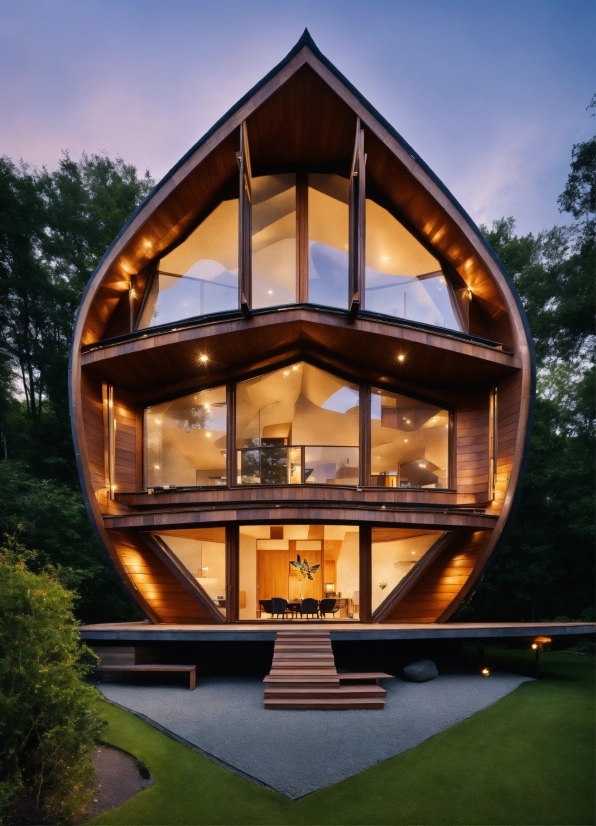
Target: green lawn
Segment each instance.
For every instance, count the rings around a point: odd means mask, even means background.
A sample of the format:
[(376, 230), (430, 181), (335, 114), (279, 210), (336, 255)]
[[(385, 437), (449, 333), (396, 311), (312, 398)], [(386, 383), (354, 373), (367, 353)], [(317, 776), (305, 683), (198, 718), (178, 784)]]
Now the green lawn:
[[(94, 819), (97, 824), (366, 824), (517, 824), (571, 824), (577, 826), (594, 823), (594, 751), (594, 660), (555, 652), (542, 654), (542, 665), (553, 677), (523, 685), (496, 704), (405, 753), (346, 780), (294, 802), (237, 777), (182, 746), (127, 712), (102, 701), (109, 724), (104, 740), (133, 754), (153, 772), (155, 784), (116, 810)], [(509, 652), (487, 649), (490, 666), (519, 671), (529, 668), (531, 652)]]

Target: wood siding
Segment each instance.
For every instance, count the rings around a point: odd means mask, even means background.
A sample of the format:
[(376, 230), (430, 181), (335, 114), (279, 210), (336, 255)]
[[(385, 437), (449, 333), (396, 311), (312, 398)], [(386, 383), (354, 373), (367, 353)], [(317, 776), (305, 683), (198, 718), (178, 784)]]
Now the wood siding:
[(120, 565), (144, 603), (148, 606), (159, 622), (170, 623), (211, 623), (213, 620), (175, 577), (162, 561), (137, 537), (132, 537), (120, 532), (110, 532), (110, 537)]
[(487, 501), (489, 488), (489, 391), (466, 395), (457, 407), (456, 422), (456, 475), (458, 496), (470, 495), (479, 503)]
[(461, 529), (454, 538), (414, 586), (395, 607), (390, 616), (385, 618), (385, 622), (437, 622), (448, 609), (453, 602), (457, 601), (459, 594), (465, 586), (490, 538), (492, 531), (472, 531)]

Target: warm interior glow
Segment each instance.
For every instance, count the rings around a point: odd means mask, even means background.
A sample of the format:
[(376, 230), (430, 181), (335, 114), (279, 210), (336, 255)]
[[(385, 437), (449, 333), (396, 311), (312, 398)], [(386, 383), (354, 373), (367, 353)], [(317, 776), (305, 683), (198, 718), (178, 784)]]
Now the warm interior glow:
[(458, 330), (463, 329), (452, 288), (442, 271), (440, 263), (398, 220), (385, 209), (368, 198), (366, 204), (366, 263), (364, 304), (367, 310), (408, 320), (418, 321), (435, 326)]
[(348, 179), (336, 175), (324, 174), (308, 174), (308, 244), (309, 248), (308, 291), (308, 299), (309, 303), (346, 309), (348, 305), (348, 277), (349, 185)]
[(225, 615), (225, 600), (218, 600), (217, 597), (226, 593), (226, 573), (225, 528), (206, 528), (201, 529), (170, 531), (165, 531), (155, 535), (167, 548), (176, 559), (194, 578), (200, 587)]
[(444, 488), (448, 486), (448, 433), (449, 413), (445, 409), (404, 396), (372, 388), (371, 397), (371, 467), (373, 479), (377, 485), (393, 487), (421, 487)]
[(374, 612), (391, 593), (395, 588), (413, 569), (442, 535), (442, 531), (430, 531), (418, 528), (407, 529), (399, 528), (372, 528), (372, 582), (371, 607)]
[(205, 220), (181, 243), (158, 262), (158, 271), (150, 287), (139, 324), (140, 328), (149, 327), (209, 313), (231, 310), (238, 308), (238, 201), (233, 199), (221, 202)]
[(185, 486), (221, 485), (226, 483), (226, 443), (227, 421), (226, 388), (221, 387), (203, 391), (147, 408), (145, 412), (145, 427), (144, 432), (146, 479), (146, 487), (170, 485)]
[(359, 395), (356, 387), (335, 376), (306, 363), (301, 363), (237, 384), (236, 431), (238, 454), (238, 482), (248, 484), (296, 484), (309, 483), (357, 485), (359, 480), (358, 446), (359, 442)]
[[(357, 619), (359, 607), (359, 530), (353, 525), (290, 525), (240, 525), (239, 578), (239, 591), (245, 594), (245, 605), (240, 607), (240, 619), (269, 619), (272, 615), (262, 608), (259, 601), (279, 597), (297, 604), (304, 598), (324, 599), (327, 585), (333, 585), (340, 610), (334, 614), (329, 614), (327, 619), (349, 619), (350, 612)], [(289, 563), (297, 560), (297, 555), (311, 567), (320, 566), (310, 579)]]
[(252, 183), (252, 203), (251, 220), (252, 242), (252, 308), (259, 308), (296, 302), (296, 177), (293, 173), (255, 177)]

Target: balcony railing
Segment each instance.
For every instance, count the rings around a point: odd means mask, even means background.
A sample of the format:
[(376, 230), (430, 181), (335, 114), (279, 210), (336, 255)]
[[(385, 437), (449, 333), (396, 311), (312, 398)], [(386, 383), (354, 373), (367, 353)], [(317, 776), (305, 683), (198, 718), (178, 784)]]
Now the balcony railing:
[(243, 448), (237, 450), (237, 484), (259, 484), (278, 485), (314, 483), (318, 484), (359, 485), (359, 469), (358, 464), (359, 450), (357, 446), (306, 445), (282, 446), (275, 445)]

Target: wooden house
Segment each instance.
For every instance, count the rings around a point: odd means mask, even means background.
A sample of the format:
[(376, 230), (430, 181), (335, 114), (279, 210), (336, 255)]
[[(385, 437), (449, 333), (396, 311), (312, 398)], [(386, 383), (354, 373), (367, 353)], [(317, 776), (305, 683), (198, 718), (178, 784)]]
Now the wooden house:
[[(115, 569), (146, 616), (154, 623), (215, 624), (284, 620), (429, 623), (446, 621), (477, 582), (515, 510), (528, 448), (534, 384), (533, 352), (527, 321), (511, 279), (470, 218), (418, 155), (323, 55), (306, 32), (287, 57), (240, 100), (167, 174), (119, 233), (91, 278), (81, 304), (73, 340), (70, 373), (73, 430), (82, 485), (93, 525)], [(307, 614), (305, 599), (317, 606)]]

